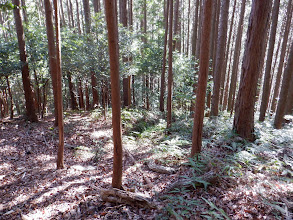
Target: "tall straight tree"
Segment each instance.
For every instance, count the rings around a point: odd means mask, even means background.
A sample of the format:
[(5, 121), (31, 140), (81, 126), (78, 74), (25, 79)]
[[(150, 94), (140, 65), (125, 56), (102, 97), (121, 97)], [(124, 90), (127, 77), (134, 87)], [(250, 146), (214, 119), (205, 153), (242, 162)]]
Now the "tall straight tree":
[(173, 81), (173, 73), (172, 68), (173, 60), (173, 29), (172, 31), (173, 23), (173, 0), (170, 0), (170, 3), (169, 8), (170, 6), (169, 15), (169, 47), (168, 68), (168, 87), (167, 106), (167, 128), (169, 128), (171, 127), (172, 119), (172, 99)]
[(246, 139), (251, 141), (255, 139), (254, 134), (254, 112), (255, 98), (258, 78), (261, 66), (262, 58), (261, 58), (264, 41), (266, 35), (266, 31), (269, 21), (269, 16), (270, 8), (271, 1), (269, 0), (257, 1), (259, 0), (253, 0), (252, 5), (251, 12), (249, 22), (247, 36), (245, 51), (242, 66), (242, 72), (239, 90), (236, 102), (234, 119), (233, 128), (237, 134)]
[(224, 0), (220, 2), (222, 3), (221, 10), (220, 24), (220, 29), (218, 38), (217, 47), (216, 64), (214, 72), (214, 83), (211, 107), (211, 116), (218, 116), (219, 106), (220, 91), (221, 77), (223, 70), (224, 63), (225, 59), (226, 42), (227, 36), (228, 20), (229, 4), (229, 0)]
[[(123, 78), (123, 102), (125, 107), (130, 106), (131, 104), (131, 77), (126, 75)], [(119, 0), (120, 10), (120, 22), (126, 30), (127, 26), (128, 28), (127, 11), (127, 0)], [(125, 54), (123, 57), (123, 61), (126, 62), (128, 62), (128, 58)]]
[(17, 34), (18, 44), (20, 56), (20, 60), (22, 63), (22, 69), (21, 67), (22, 75), (22, 79), (25, 98), (26, 114), (28, 120), (32, 122), (37, 122), (38, 120), (36, 113), (35, 104), (35, 102), (31, 85), (29, 73), (29, 69), (27, 60), (27, 56), (25, 43), (25, 39), (23, 26), (22, 21), (20, 10), (20, 4), (19, 0), (13, 0), (12, 2), (16, 7), (13, 9), (15, 22), (15, 26)]
[(119, 68), (119, 57), (118, 36), (117, 9), (114, 2), (117, 0), (108, 0), (104, 2), (108, 33), (108, 40), (110, 63), (111, 84), (112, 106), (112, 121), (113, 133), (114, 151), (113, 174), (112, 183), (112, 187), (120, 189), (122, 186), (122, 158), (123, 154), (122, 149), (121, 121), (121, 117), (120, 106), (121, 108), (120, 99), (120, 91)]
[(58, 123), (59, 137), (59, 141), (57, 159), (57, 169), (63, 169), (64, 167), (64, 129), (63, 114), (62, 85), (62, 81), (61, 60), (61, 47), (60, 30), (60, 26), (59, 11), (59, 7), (58, 0), (53, 0), (54, 6), (55, 23), (56, 47), (56, 54), (57, 60), (56, 64), (57, 84), (57, 96), (58, 116)]
[(227, 110), (232, 112), (233, 110), (235, 96), (236, 90), (236, 85), (238, 76), (238, 72), (239, 60), (241, 48), (241, 41), (243, 29), (243, 24), (245, 12), (246, 2), (246, 0), (243, 0), (242, 2), (240, 15), (237, 30), (237, 34), (236, 38), (234, 54), (233, 63), (232, 69), (230, 86), (228, 98), (228, 105)]
[(275, 112), (277, 104), (277, 99), (279, 95), (280, 86), (281, 78), (283, 70), (284, 63), (287, 46), (288, 39), (290, 30), (292, 15), (292, 0), (289, 0), (287, 10), (286, 23), (285, 30), (284, 32), (282, 45), (279, 64), (276, 78), (275, 83), (274, 91), (272, 100), (271, 109), (272, 112)]
[(196, 102), (195, 107), (194, 122), (192, 136), (192, 144), (191, 157), (192, 157), (201, 151), (202, 141), (202, 135), (203, 123), (205, 104), (205, 97), (206, 93), (207, 83), (209, 68), (209, 55), (211, 28), (212, 12), (213, 4), (213, 0), (205, 0), (204, 5), (204, 17), (202, 31), (201, 36), (202, 42), (201, 40), (200, 54), (199, 77), (199, 81), (198, 85)]
[(168, 31), (168, 26), (169, 8), (169, 1), (167, 1), (167, 5), (165, 11), (165, 28), (164, 43), (163, 60), (162, 69), (161, 80), (160, 97), (160, 111), (163, 112), (164, 112), (164, 108), (165, 92), (166, 88), (165, 84), (165, 80), (166, 64), (167, 45)]
[(54, 114), (55, 117), (54, 126), (58, 127), (58, 113), (57, 108), (58, 110), (57, 95), (57, 74), (54, 72), (56, 71), (57, 59), (56, 51), (55, 42), (53, 19), (53, 14), (51, 2), (47, 0), (45, 0), (44, 3), (46, 22), (46, 30), (48, 42), (48, 48), (49, 60), (50, 72), (52, 80), (52, 84), (54, 100), (54, 109), (55, 107)]
[(269, 47), (266, 62), (265, 73), (263, 87), (262, 99), (260, 109), (259, 121), (264, 121), (267, 108), (269, 100), (271, 84), (271, 71), (272, 61), (274, 49), (276, 34), (278, 19), (279, 12), (280, 0), (275, 0), (274, 3), (272, 15), (272, 20), (270, 36), (269, 43)]
[(292, 42), (290, 52), (286, 68), (284, 72), (284, 74), (282, 82), (282, 86), (280, 94), (280, 98), (278, 104), (274, 122), (274, 126), (276, 129), (280, 129), (284, 120), (285, 111), (286, 109), (286, 105), (288, 98), (289, 89), (291, 81), (293, 77), (293, 44)]

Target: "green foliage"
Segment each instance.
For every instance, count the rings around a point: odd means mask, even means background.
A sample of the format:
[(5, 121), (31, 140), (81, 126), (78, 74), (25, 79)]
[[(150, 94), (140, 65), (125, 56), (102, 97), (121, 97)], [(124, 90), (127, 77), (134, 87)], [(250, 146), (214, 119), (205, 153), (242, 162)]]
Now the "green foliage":
[(17, 43), (16, 41), (12, 41), (8, 42), (1, 41), (0, 46), (0, 76), (7, 76), (15, 73), (20, 71), (22, 63), (19, 61), (19, 55)]

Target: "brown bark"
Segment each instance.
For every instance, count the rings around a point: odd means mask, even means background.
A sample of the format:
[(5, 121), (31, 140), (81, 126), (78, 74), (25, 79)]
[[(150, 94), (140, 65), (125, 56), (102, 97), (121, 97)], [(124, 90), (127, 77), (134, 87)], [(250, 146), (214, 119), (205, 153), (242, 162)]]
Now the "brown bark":
[[(131, 82), (130, 80), (131, 78), (127, 76), (124, 76), (123, 79), (123, 103), (125, 107), (129, 107), (131, 104), (131, 87), (130, 89)], [(125, 29), (128, 25), (127, 14), (127, 0), (119, 0), (120, 10), (120, 21)], [(123, 60), (124, 62), (128, 62), (128, 57), (124, 55)]]
[(227, 110), (232, 112), (233, 110), (235, 95), (236, 91), (236, 87), (238, 75), (238, 70), (239, 60), (241, 48), (241, 43), (243, 28), (244, 15), (245, 15), (246, 0), (243, 0), (242, 3), (241, 7), (241, 11), (238, 24), (237, 31), (237, 35), (236, 39), (235, 46), (234, 54), (232, 71), (231, 76), (230, 86), (228, 100), (228, 105)]
[(254, 132), (254, 111), (255, 99), (257, 83), (261, 65), (261, 58), (264, 41), (263, 40), (266, 34), (266, 30), (269, 22), (269, 16), (271, 0), (264, 0), (262, 1), (253, 1), (252, 6), (249, 22), (245, 51), (242, 66), (242, 72), (238, 96), (236, 101), (234, 121), (233, 128), (238, 135), (246, 139), (251, 141), (255, 139)]
[(293, 77), (292, 77), (288, 93), (288, 96), (287, 101), (288, 99), (286, 106), (286, 113), (284, 114), (293, 114)]
[(54, 115), (55, 117), (54, 126), (58, 126), (58, 113), (57, 108), (58, 110), (57, 97), (57, 73), (56, 75), (57, 57), (56, 52), (54, 31), (53, 22), (53, 15), (52, 8), (51, 4), (49, 0), (44, 0), (46, 19), (46, 25), (48, 44), (49, 64), (50, 68), (50, 72), (52, 80), (52, 84), (54, 101)]
[(79, 101), (79, 108), (81, 109), (85, 109), (84, 99), (83, 94), (82, 83), (80, 78), (78, 82), (78, 87)]
[(85, 86), (85, 90), (86, 104), (85, 108), (88, 112), (90, 109), (90, 105), (89, 94), (89, 90), (87, 85)]
[(279, 13), (280, 0), (275, 0), (274, 3), (272, 17), (272, 22), (270, 36), (269, 43), (269, 47), (266, 60), (266, 64), (263, 88), (262, 99), (260, 110), (259, 121), (264, 121), (265, 117), (265, 115), (268, 105), (270, 93), (271, 85), (271, 67), (275, 43), (277, 26)]
[(120, 100), (120, 94), (119, 71), (119, 59), (118, 36), (117, 11), (115, 7), (115, 0), (109, 0), (105, 2), (105, 11), (107, 24), (108, 34), (109, 55), (110, 59), (111, 88), (112, 102), (112, 121), (113, 131), (114, 153), (113, 170), (112, 187), (120, 189), (122, 186), (122, 159), (123, 155), (122, 146), (121, 123)]
[(10, 85), (8, 76), (5, 76), (6, 78), (8, 92), (10, 99), (10, 119), (13, 119), (13, 98)]
[(214, 81), (213, 93), (212, 97), (211, 110), (211, 116), (218, 116), (219, 108), (220, 90), (222, 73), (223, 71), (224, 61), (226, 46), (227, 31), (228, 21), (229, 4), (229, 0), (224, 0), (220, 2), (222, 2), (221, 11), (220, 24), (219, 22), (220, 28), (218, 39), (217, 52), (216, 59), (216, 63), (213, 81)]
[(209, 55), (211, 28), (212, 13), (213, 1), (211, 0), (206, 0), (204, 4), (204, 14), (203, 27), (201, 35), (202, 40), (200, 49), (201, 53), (200, 54), (199, 81), (198, 85), (196, 102), (195, 107), (194, 122), (192, 134), (192, 142), (191, 157), (201, 152), (202, 140), (202, 135), (203, 123), (205, 104), (205, 98), (207, 85), (207, 81), (209, 69)]
[(223, 62), (224, 64), (221, 75), (220, 93), (220, 98), (219, 100), (220, 104), (222, 107), (221, 109), (224, 110), (223, 107), (224, 88), (227, 76), (227, 67), (229, 56), (230, 46), (232, 34), (232, 30), (234, 25), (234, 19), (236, 7), (237, 2), (238, 1), (234, 0), (234, 4), (233, 8), (232, 17), (230, 23), (228, 39), (226, 47), (226, 50), (224, 60)]
[(188, 5), (187, 20), (188, 20), (187, 23), (187, 33), (186, 48), (186, 54), (188, 57), (189, 53), (189, 49), (190, 41), (189, 43), (190, 39), (189, 41), (190, 37), (190, 18), (191, 4), (191, 0), (188, 0)]
[(57, 158), (57, 169), (63, 169), (64, 167), (64, 131), (63, 110), (63, 104), (62, 85), (62, 81), (61, 60), (61, 50), (60, 29), (60, 22), (58, 10), (59, 8), (58, 0), (54, 0), (53, 2), (54, 6), (55, 24), (55, 29), (56, 49), (56, 60), (57, 90), (58, 121), (58, 126), (59, 140)]
[(162, 70), (161, 79), (160, 97), (160, 111), (163, 112), (164, 112), (164, 106), (165, 92), (166, 88), (165, 81), (166, 63), (167, 46), (168, 30), (168, 26), (169, 8), (169, 1), (167, 1), (164, 17), (165, 19), (165, 30), (164, 43), (163, 60)]
[(272, 100), (271, 111), (271, 112), (275, 112), (277, 104), (277, 99), (279, 95), (280, 84), (283, 70), (285, 56), (287, 45), (290, 28), (292, 15), (292, 9), (291, 11), (292, 5), (292, 0), (289, 0), (288, 4), (287, 11), (286, 25), (284, 33), (282, 47), (281, 51), (279, 64), (277, 74), (276, 79), (273, 96)]
[(284, 74), (282, 82), (282, 86), (279, 99), (276, 113), (274, 123), (274, 127), (277, 129), (281, 129), (284, 118), (288, 96), (290, 84), (293, 77), (293, 44), (292, 42), (290, 52), (286, 68), (284, 72)]
[(78, 33), (81, 34), (81, 27), (80, 20), (79, 7), (78, 0), (76, 0), (76, 9), (77, 21)]
[(89, 4), (89, 0), (83, 0), (84, 17), (85, 21), (85, 27), (86, 33), (90, 33), (91, 21), (90, 8)]
[(99, 101), (99, 97), (97, 87), (97, 81), (96, 77), (95, 72), (92, 72), (91, 77), (92, 94), (93, 96), (93, 107), (94, 109), (97, 105), (98, 107)]
[(198, 12), (199, 4), (199, 0), (195, 0), (195, 13), (193, 27), (192, 42), (192, 53), (191, 51), (192, 56), (195, 56), (196, 50), (197, 37), (198, 27)]
[(77, 110), (78, 108), (77, 103), (74, 92), (74, 88), (71, 77), (71, 74), (68, 70), (67, 75), (69, 88), (70, 98), (70, 106), (72, 110)]
[(172, 29), (173, 25), (173, 0), (170, 0), (169, 23), (169, 47), (168, 70), (168, 86), (167, 105), (167, 128), (169, 128), (171, 127), (172, 119), (172, 99), (173, 81), (172, 63), (173, 47), (173, 33)]
[(19, 6), (20, 6), (19, 1), (20, 0), (13, 0), (13, 4), (17, 6), (17, 7), (13, 9), (15, 22), (15, 26), (17, 34), (18, 43), (20, 56), (20, 60), (22, 63), (22, 69), (21, 67), (22, 75), (22, 79), (25, 98), (26, 111), (26, 115), (29, 121), (33, 122), (37, 122), (38, 120), (36, 113), (35, 105), (35, 101), (33, 95), (29, 74), (29, 69), (27, 59), (26, 47), (25, 44), (24, 31), (21, 18)]
[(196, 40), (197, 41), (196, 44), (196, 48), (195, 55), (196, 59), (199, 59), (200, 54), (201, 36), (202, 20), (203, 7), (202, 5), (203, 0), (200, 0), (199, 5), (199, 11), (198, 26), (198, 31), (197, 36), (198, 36)]

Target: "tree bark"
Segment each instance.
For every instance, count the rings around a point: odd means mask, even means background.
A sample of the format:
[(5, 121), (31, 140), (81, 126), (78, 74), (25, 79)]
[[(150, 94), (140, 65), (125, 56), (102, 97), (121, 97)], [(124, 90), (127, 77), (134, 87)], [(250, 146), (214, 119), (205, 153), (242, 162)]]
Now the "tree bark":
[(289, 89), (293, 74), (293, 44), (292, 42), (290, 52), (286, 68), (284, 72), (284, 74), (282, 82), (282, 86), (279, 100), (275, 117), (274, 123), (274, 127), (277, 129), (281, 129), (284, 118), (286, 108), (287, 100), (288, 102), (288, 97)]
[(8, 92), (10, 99), (10, 119), (13, 119), (13, 98), (10, 85), (8, 76), (6, 74), (5, 78), (6, 77), (7, 86), (8, 90)]
[(287, 45), (290, 28), (292, 15), (292, 0), (289, 0), (287, 10), (287, 14), (286, 25), (283, 40), (280, 58), (276, 80), (274, 90), (271, 107), (271, 112), (275, 112), (277, 104), (277, 99), (279, 95), (280, 83), (283, 70), (285, 56)]
[(61, 60), (61, 47), (60, 30), (60, 26), (59, 15), (58, 11), (59, 7), (58, 0), (54, 0), (53, 3), (54, 3), (55, 25), (55, 32), (56, 38), (55, 36), (56, 42), (56, 61), (57, 89), (57, 93), (58, 119), (59, 139), (57, 158), (57, 169), (63, 169), (64, 167), (64, 129), (63, 112), (63, 108), (62, 81)]
[(195, 13), (193, 27), (192, 42), (192, 53), (191, 51), (192, 56), (195, 56), (196, 50), (197, 37), (198, 23), (198, 15), (199, 1), (201, 0), (195, 0)]
[(172, 63), (173, 47), (173, 33), (172, 29), (173, 25), (173, 0), (170, 0), (169, 23), (169, 47), (168, 70), (168, 86), (167, 105), (167, 128), (169, 128), (171, 127), (172, 119), (172, 99), (173, 81)]
[(167, 1), (167, 5), (166, 7), (164, 16), (165, 20), (165, 30), (164, 43), (163, 60), (162, 70), (161, 79), (160, 97), (160, 111), (163, 112), (164, 112), (164, 108), (165, 92), (166, 88), (165, 81), (166, 63), (167, 46), (168, 30), (168, 26), (169, 8), (169, 1)]
[(67, 75), (69, 88), (70, 98), (70, 105), (72, 110), (76, 110), (78, 109), (77, 104), (76, 97), (75, 99), (74, 89), (71, 77), (71, 74), (68, 70)]
[(241, 11), (239, 19), (237, 34), (235, 45), (234, 56), (233, 61), (233, 65), (232, 70), (230, 87), (229, 92), (228, 101), (228, 105), (227, 110), (232, 112), (233, 111), (234, 101), (235, 97), (237, 80), (238, 76), (238, 72), (239, 60), (241, 48), (241, 43), (243, 28), (244, 15), (245, 15), (246, 0), (243, 0), (242, 3), (241, 7)]
[(202, 30), (201, 37), (202, 38), (200, 50), (201, 51), (200, 56), (199, 79), (196, 102), (195, 107), (194, 122), (192, 134), (192, 144), (191, 157), (201, 152), (202, 140), (202, 135), (203, 123), (205, 104), (205, 98), (207, 85), (207, 81), (209, 69), (209, 55), (211, 28), (213, 1), (211, 0), (205, 0), (204, 7), (204, 17)]
[(53, 15), (51, 3), (49, 0), (44, 0), (45, 11), (46, 17), (46, 25), (48, 44), (49, 64), (50, 68), (50, 72), (52, 80), (52, 84), (54, 101), (54, 114), (55, 118), (54, 125), (56, 128), (58, 125), (58, 113), (57, 108), (58, 110), (57, 95), (57, 76), (56, 72), (57, 64), (57, 56), (56, 52), (54, 31), (53, 20)]
[(20, 13), (20, 7), (19, 0), (13, 0), (13, 4), (17, 6), (13, 9), (15, 22), (15, 26), (17, 34), (18, 43), (20, 56), (20, 60), (22, 63), (22, 69), (21, 67), (22, 75), (22, 79), (25, 98), (26, 111), (26, 115), (29, 121), (33, 122), (37, 122), (38, 120), (36, 113), (35, 105), (35, 101), (33, 95), (29, 74), (29, 69), (27, 60), (27, 56), (25, 42), (24, 31), (22, 23), (22, 21)]
[(266, 35), (266, 31), (269, 21), (269, 16), (271, 0), (264, 0), (262, 1), (253, 1), (252, 6), (249, 22), (246, 45), (245, 50), (242, 67), (242, 72), (239, 90), (235, 108), (235, 114), (234, 119), (233, 128), (238, 135), (252, 142), (255, 138), (254, 133), (254, 112), (255, 98), (258, 78), (260, 70), (261, 64), (261, 58), (264, 41)]
[(120, 100), (119, 65), (119, 58), (118, 35), (117, 13), (117, 9), (115, 6), (115, 0), (108, 0), (104, 2), (108, 33), (108, 41), (109, 49), (110, 65), (111, 83), (112, 105), (112, 121), (113, 131), (114, 153), (113, 170), (112, 187), (118, 189), (122, 188), (122, 159), (123, 155), (122, 146), (121, 123)]
[(214, 83), (212, 99), (211, 108), (211, 116), (218, 116), (219, 108), (220, 88), (221, 80), (221, 76), (223, 71), (224, 61), (226, 46), (227, 30), (228, 22), (229, 2), (229, 0), (223, 0), (222, 3), (223, 3), (221, 7), (220, 28), (218, 39), (217, 52), (216, 59), (216, 63), (214, 75), (214, 80), (213, 78)]

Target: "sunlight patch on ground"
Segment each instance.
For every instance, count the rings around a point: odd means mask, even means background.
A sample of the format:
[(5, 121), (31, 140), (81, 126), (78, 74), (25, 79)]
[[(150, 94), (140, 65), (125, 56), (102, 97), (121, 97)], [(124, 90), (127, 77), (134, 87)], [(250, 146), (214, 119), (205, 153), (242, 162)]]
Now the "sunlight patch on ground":
[(42, 161), (43, 162), (53, 160), (55, 159), (55, 157), (50, 155), (44, 154), (40, 154), (35, 156), (35, 160)]
[(56, 216), (60, 216), (60, 213), (68, 212), (70, 210), (74, 208), (75, 204), (73, 203), (63, 202), (65, 203), (57, 204), (52, 204), (44, 208), (41, 208), (33, 211), (26, 215), (22, 215), (22, 219), (32, 219), (36, 220), (55, 219)]
[(109, 134), (109, 130), (98, 130), (100, 131), (95, 131), (91, 133), (91, 138), (95, 139), (99, 139), (107, 137), (108, 137), (112, 136)]

